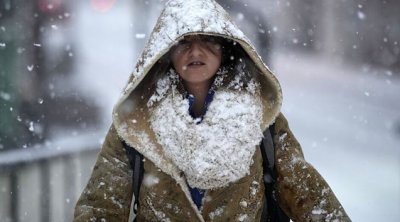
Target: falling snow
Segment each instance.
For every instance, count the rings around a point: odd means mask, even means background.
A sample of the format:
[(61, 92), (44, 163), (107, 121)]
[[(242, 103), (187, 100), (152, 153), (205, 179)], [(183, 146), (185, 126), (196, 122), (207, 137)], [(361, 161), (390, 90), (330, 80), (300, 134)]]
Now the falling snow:
[[(270, 54), (271, 60), (265, 62), (273, 67), (282, 85), (285, 97), (283, 109), (295, 134), (304, 148), (305, 156), (326, 178), (354, 221), (377, 221), (387, 217), (390, 222), (399, 218), (399, 154), (398, 147), (400, 131), (398, 93), (400, 89), (398, 79), (399, 37), (396, 31), (397, 23), (390, 23), (391, 19), (398, 22), (398, 17), (381, 9), (398, 8), (395, 1), (366, 1), (359, 5), (349, 1), (326, 1), (334, 8), (339, 9), (341, 5), (346, 10), (330, 10), (331, 15), (314, 5), (291, 2), (272, 2), (265, 6), (250, 0), (246, 9), (260, 9), (269, 25), (260, 29), (250, 30), (252, 37), (257, 38), (255, 32), (260, 33), (262, 37), (271, 36)], [(109, 126), (111, 109), (128, 75), (132, 71), (134, 56), (142, 45), (137, 43), (149, 36), (149, 30), (157, 10), (166, 1), (147, 1), (146, 5), (154, 7), (144, 12), (146, 20), (137, 20), (127, 3), (120, 2), (124, 7), (116, 7), (106, 13), (93, 12), (87, 3), (68, 4), (66, 10), (53, 14), (56, 4), (49, 4), (44, 7), (53, 10), (49, 15), (60, 22), (47, 21), (41, 34), (45, 37), (50, 33), (58, 33), (69, 27), (77, 31), (72, 34), (61, 35), (60, 39), (68, 40), (54, 47), (45, 39), (33, 40), (26, 34), (34, 31), (13, 33), (15, 23), (23, 27), (22, 16), (12, 16), (18, 12), (1, 14), (0, 39), (0, 53), (10, 51), (17, 65), (16, 73), (9, 74), (15, 82), (5, 84), (17, 88), (20, 95), (6, 88), (0, 88), (0, 103), (5, 114), (11, 114), (7, 120), (12, 120), (30, 134), (41, 131), (37, 119), (31, 118), (23, 112), (27, 107), (20, 108), (20, 101), (27, 100), (38, 109), (50, 104), (52, 114), (66, 109), (70, 113), (76, 112), (73, 106), (64, 104), (61, 108), (52, 107), (55, 100), (71, 93), (68, 89), (72, 89), (74, 94), (82, 100), (87, 97), (101, 109), (100, 120), (95, 120), (101, 126), (81, 132), (76, 130), (72, 132), (65, 126), (61, 125), (60, 136), (45, 137), (46, 141), (59, 141), (73, 137), (67, 144), (77, 143), (81, 147), (89, 147), (87, 140), (77, 142), (76, 138), (86, 133), (91, 134), (100, 129), (100, 135), (90, 140), (99, 148), (104, 139), (104, 133)], [(65, 78), (59, 78), (54, 71), (48, 76), (51, 82), (40, 82), (41, 86), (49, 90), (47, 95), (36, 94), (35, 82), (40, 79), (33, 78), (38, 62), (29, 59), (34, 48), (52, 52), (48, 56), (55, 56), (57, 47), (61, 48), (67, 60), (73, 60), (74, 71)], [(250, 18), (250, 24), (255, 23), (241, 8), (233, 14), (235, 19), (245, 23)], [(65, 194), (57, 199), (71, 205), (75, 203), (78, 191), (74, 190), (74, 194)], [(73, 167), (90, 169), (92, 161), (81, 161)], [(32, 154), (32, 143), (22, 142), (21, 149)], [(1, 130), (0, 151), (9, 150)], [(80, 169), (76, 174), (80, 182), (90, 173)], [(61, 146), (46, 142), (51, 148), (49, 154), (54, 150), (63, 150)], [(32, 18), (39, 18), (39, 14), (23, 10)], [(21, 210), (21, 217), (34, 214), (28, 210)], [(40, 112), (44, 121), (52, 115)], [(5, 70), (1, 56), (0, 72)], [(357, 175), (357, 181), (351, 172), (364, 172)], [(300, 5), (308, 6), (306, 15)], [(6, 11), (11, 9), (14, 3), (5, 6)], [(308, 23), (313, 27), (308, 29), (301, 26)], [(356, 61), (369, 64), (367, 69)], [(2, 193), (9, 192), (8, 188), (2, 186)], [(322, 213), (321, 209), (315, 208), (313, 213)], [(26, 190), (26, 185), (20, 184), (20, 190)], [(24, 43), (18, 37), (30, 39)], [(5, 79), (1, 72), (1, 87)], [(350, 185), (344, 181), (354, 181)], [(47, 63), (50, 67), (57, 64)], [(371, 197), (368, 193), (378, 194)], [(1, 118), (0, 125), (5, 124)], [(319, 9), (310, 13), (312, 9)]]
[(31, 121), (29, 124), (29, 131), (34, 132), (35, 128), (34, 130), (34, 123)]
[(366, 16), (363, 12), (359, 11), (358, 10), (357, 15), (360, 20), (365, 20), (366, 18)]
[(3, 92), (0, 91), (0, 98), (6, 101), (8, 101), (12, 98), (11, 97), (9, 93)]
[(146, 36), (146, 34), (142, 33), (139, 33), (135, 34), (135, 37), (138, 39), (144, 39)]
[(33, 72), (34, 66), (35, 65), (28, 65), (27, 68), (27, 70), (31, 72), (32, 70)]

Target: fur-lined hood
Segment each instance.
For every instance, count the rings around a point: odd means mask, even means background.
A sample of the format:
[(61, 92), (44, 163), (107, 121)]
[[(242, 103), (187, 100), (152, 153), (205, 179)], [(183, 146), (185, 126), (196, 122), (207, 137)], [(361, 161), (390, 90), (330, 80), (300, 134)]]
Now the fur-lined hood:
[(164, 158), (162, 147), (157, 142), (154, 131), (150, 128), (150, 110), (146, 105), (151, 95), (152, 76), (156, 74), (159, 62), (179, 40), (183, 39), (185, 35), (201, 34), (222, 37), (235, 42), (241, 46), (261, 72), (259, 78), (260, 84), (261, 98), (263, 109), (263, 116), (261, 124), (262, 129), (265, 129), (274, 122), (280, 111), (282, 100), (282, 95), (280, 86), (276, 78), (269, 69), (263, 62), (250, 41), (238, 27), (234, 24), (226, 11), (217, 3), (213, 0), (171, 0), (167, 2), (165, 7), (161, 14), (145, 48), (125, 88), (121, 97), (114, 108), (113, 113), (113, 123), (120, 137), (154, 163), (155, 165), (174, 178), (179, 182), (180, 178), (180, 173), (177, 167), (170, 161)]

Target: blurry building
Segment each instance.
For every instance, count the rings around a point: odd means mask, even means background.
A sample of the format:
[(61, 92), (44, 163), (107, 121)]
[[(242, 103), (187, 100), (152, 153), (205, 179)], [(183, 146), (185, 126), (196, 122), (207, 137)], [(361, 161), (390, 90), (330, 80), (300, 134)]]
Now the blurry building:
[(274, 39), (276, 39), (274, 47), (287, 48), (324, 54), (329, 58), (341, 61), (348, 61), (368, 65), (379, 66), (391, 70), (400, 70), (400, 28), (399, 24), (400, 18), (398, 11), (400, 8), (400, 2), (393, 0), (384, 0), (376, 1), (358, 0), (354, 1), (346, 0), (335, 1), (327, 0), (289, 0), (287, 1), (267, 1), (266, 3), (270, 19), (273, 24)]
[(70, 22), (74, 15), (70, 10), (70, 1), (48, 0), (25, 1), (21, 0), (0, 0), (0, 7), (0, 102), (0, 150), (25, 147), (29, 147), (33, 144), (43, 142), (51, 132), (59, 128), (83, 129), (93, 125), (98, 115), (96, 105), (89, 101), (85, 100), (77, 94), (69, 80), (74, 71), (74, 66), (76, 57), (74, 53), (74, 30), (71, 29)]

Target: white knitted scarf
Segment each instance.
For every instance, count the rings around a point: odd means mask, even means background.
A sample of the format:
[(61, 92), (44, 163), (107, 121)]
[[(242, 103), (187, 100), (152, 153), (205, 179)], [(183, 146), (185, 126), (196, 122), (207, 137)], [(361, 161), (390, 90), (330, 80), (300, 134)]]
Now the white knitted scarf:
[(262, 118), (262, 105), (258, 93), (250, 92), (243, 90), (217, 90), (211, 103), (201, 123), (199, 123), (199, 119), (193, 119), (189, 114), (189, 105), (187, 100), (173, 88), (170, 88), (169, 93), (165, 93), (164, 97), (154, 109), (150, 121), (158, 142), (164, 148), (165, 156), (173, 161), (179, 169), (183, 171), (190, 186), (205, 189), (212, 189), (227, 186), (230, 182), (234, 182), (249, 174), (249, 170), (256, 147), (260, 142), (263, 136), (260, 125)]

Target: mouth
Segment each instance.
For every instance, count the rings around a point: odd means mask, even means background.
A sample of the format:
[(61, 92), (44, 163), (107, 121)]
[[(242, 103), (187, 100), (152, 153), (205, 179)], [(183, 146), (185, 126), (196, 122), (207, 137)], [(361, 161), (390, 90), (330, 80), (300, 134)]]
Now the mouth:
[(206, 64), (200, 61), (193, 61), (187, 64), (188, 67), (194, 66), (192, 67), (201, 66), (202, 66)]

